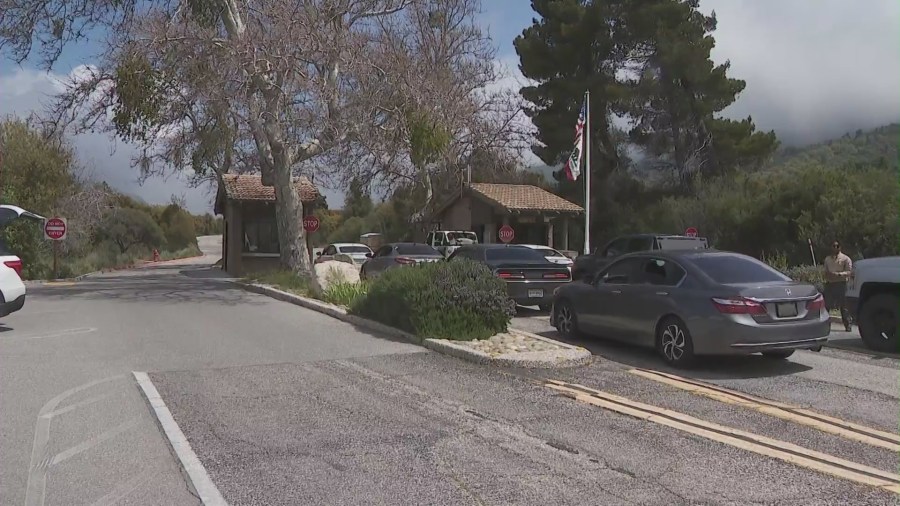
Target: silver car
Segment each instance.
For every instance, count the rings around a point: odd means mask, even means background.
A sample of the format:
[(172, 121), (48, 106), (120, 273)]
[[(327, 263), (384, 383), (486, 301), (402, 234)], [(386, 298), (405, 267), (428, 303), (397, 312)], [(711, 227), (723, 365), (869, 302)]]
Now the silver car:
[(759, 352), (772, 358), (787, 358), (797, 349), (819, 349), (830, 333), (830, 318), (821, 295), (813, 285), (793, 281), (782, 273), (751, 257), (734, 253), (698, 250), (637, 253), (621, 257), (600, 271), (594, 278), (568, 284), (555, 291), (551, 322), (564, 337), (573, 337), (580, 333), (597, 335), (656, 349), (666, 362), (673, 365), (687, 365), (698, 355), (735, 355)]

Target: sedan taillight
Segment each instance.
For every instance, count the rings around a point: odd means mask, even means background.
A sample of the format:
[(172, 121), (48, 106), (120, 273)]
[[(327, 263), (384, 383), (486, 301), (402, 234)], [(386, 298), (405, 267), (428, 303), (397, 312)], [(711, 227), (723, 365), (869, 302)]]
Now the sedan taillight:
[(568, 273), (559, 272), (557, 273), (547, 273), (543, 274), (543, 278), (546, 279), (566, 279), (570, 278)]
[(412, 259), (413, 258), (401, 257), (395, 257), (395, 262), (402, 265), (411, 265), (416, 263), (416, 260)]
[(807, 303), (807, 311), (820, 311), (825, 308), (825, 303), (823, 295), (819, 293), (816, 298), (808, 302)]
[(765, 307), (760, 303), (751, 299), (739, 297), (733, 298), (713, 298), (712, 302), (721, 313), (726, 314), (736, 314), (763, 315), (767, 314)]
[(12, 269), (21, 277), (22, 273), (23, 265), (21, 260), (7, 260), (9, 261), (4, 261), (4, 265)]

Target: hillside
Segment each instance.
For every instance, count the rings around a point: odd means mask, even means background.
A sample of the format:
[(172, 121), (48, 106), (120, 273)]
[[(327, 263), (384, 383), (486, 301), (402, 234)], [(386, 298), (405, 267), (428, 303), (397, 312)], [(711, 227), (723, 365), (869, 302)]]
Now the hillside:
[(797, 165), (815, 164), (826, 167), (844, 168), (862, 166), (886, 165), (898, 169), (898, 139), (900, 139), (900, 124), (892, 124), (866, 131), (858, 130), (838, 138), (802, 147), (787, 147), (776, 154), (774, 162), (775, 167)]

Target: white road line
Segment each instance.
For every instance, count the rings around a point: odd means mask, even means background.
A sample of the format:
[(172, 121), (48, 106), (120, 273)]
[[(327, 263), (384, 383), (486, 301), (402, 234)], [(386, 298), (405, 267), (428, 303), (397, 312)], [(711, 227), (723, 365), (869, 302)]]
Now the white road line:
[(210, 479), (206, 470), (195, 453), (147, 374), (135, 371), (134, 376), (151, 406), (179, 460), (190, 479), (202, 502), (206, 506), (227, 506), (227, 503), (215, 485)]
[(49, 440), (52, 415), (59, 403), (66, 398), (79, 392), (103, 383), (114, 380), (121, 379), (122, 375), (118, 375), (89, 382), (65, 391), (61, 393), (46, 403), (41, 409), (38, 415), (33, 444), (33, 448), (26, 489), (25, 506), (42, 506), (44, 502), (47, 470), (49, 460), (46, 455), (47, 444)]
[(11, 336), (26, 339), (38, 339), (85, 334), (97, 331), (97, 328), (76, 328), (74, 329), (67, 329), (45, 334), (37, 335)]
[(140, 418), (134, 418), (115, 427), (114, 428), (104, 432), (97, 436), (72, 447), (57, 454), (50, 460), (50, 465), (56, 465), (101, 443), (113, 438), (125, 432), (138, 425)]
[(51, 418), (66, 413), (84, 406), (98, 402), (111, 396), (112, 394), (109, 393), (105, 394), (94, 396), (84, 400), (46, 414), (41, 415), (42, 418)]

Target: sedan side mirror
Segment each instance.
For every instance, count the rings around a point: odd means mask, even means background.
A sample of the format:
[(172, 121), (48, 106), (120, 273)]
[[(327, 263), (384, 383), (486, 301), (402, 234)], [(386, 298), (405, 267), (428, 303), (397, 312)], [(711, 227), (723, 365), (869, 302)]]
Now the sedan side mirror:
[(368, 253), (367, 253), (364, 255), (368, 258), (372, 258), (374, 257), (374, 253), (370, 252)]

